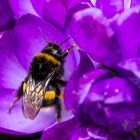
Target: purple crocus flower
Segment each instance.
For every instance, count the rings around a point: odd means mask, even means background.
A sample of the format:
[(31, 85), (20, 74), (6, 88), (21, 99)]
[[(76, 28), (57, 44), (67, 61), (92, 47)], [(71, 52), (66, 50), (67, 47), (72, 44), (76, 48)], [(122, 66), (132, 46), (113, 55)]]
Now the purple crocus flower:
[[(0, 89), (0, 100), (1, 104), (0, 109), (0, 120), (1, 118), (0, 127), (0, 131), (5, 133), (24, 134), (30, 134), (41, 131), (46, 127), (56, 122), (55, 110), (51, 109), (43, 109), (33, 121), (30, 121), (24, 118), (21, 109), (21, 105), (20, 101), (16, 103), (13, 109), (12, 108), (11, 114), (8, 113), (8, 109), (10, 105), (14, 99), (18, 88), (26, 76), (29, 68), (30, 63), (34, 55), (42, 50), (46, 44), (46, 43), (40, 30), (41, 28), (46, 37), (48, 41), (53, 40), (58, 44), (62, 42), (62, 41), (66, 39), (65, 35), (50, 24), (44, 21), (40, 18), (30, 14), (28, 14), (23, 16), (18, 20), (16, 25), (15, 25), (14, 29), (5, 32), (0, 41), (0, 48), (1, 46), (0, 53), (2, 58), (0, 61), (1, 68), (0, 75), (0, 82), (1, 80)], [(65, 65), (66, 69), (65, 78), (67, 81), (76, 66), (77, 61), (75, 55), (72, 51), (68, 57), (67, 57)], [(62, 118), (64, 120), (71, 116), (70, 113), (65, 113)], [(64, 50), (71, 44), (67, 42), (62, 46)]]
[[(0, 76), (1, 83), (0, 86), (0, 99), (1, 103), (0, 110), (1, 115), (0, 130), (1, 132), (18, 134), (30, 134), (44, 130), (41, 140), (56, 140), (54, 139), (65, 140), (87, 139), (96, 140), (134, 140), (135, 138), (139, 138), (140, 105), (139, 101), (140, 97), (139, 78), (139, 43), (139, 20), (140, 6), (134, 7), (134, 6), (140, 3), (134, 0), (119, 0), (116, 2), (109, 0), (104, 1), (102, 0), (93, 1), (85, 0), (79, 0), (65, 1), (61, 0), (41, 1), (39, 6), (36, 0), (32, 0), (28, 2), (23, 1), (30, 7), (25, 8), (23, 4), (18, 0), (16, 2), (22, 10), (16, 9), (16, 5), (12, 0), (8, 0), (11, 6), (10, 8), (17, 17), (17, 22), (14, 28), (4, 33), (0, 41), (0, 55), (4, 58), (0, 62), (1, 67)], [(67, 35), (71, 35), (74, 40), (81, 50), (79, 51), (80, 59), (76, 53), (72, 52), (67, 59), (65, 67), (65, 79), (69, 80), (64, 92), (64, 103), (67, 108), (72, 111), (74, 116), (69, 113), (64, 113), (63, 118), (63, 122), (58, 124), (56, 121), (53, 109), (46, 111), (42, 110), (34, 121), (27, 121), (21, 114), (20, 102), (17, 103), (13, 109), (10, 115), (7, 112), (9, 106), (12, 101), (17, 90), (20, 84), (24, 79), (27, 74), (28, 68), (33, 56), (43, 48), (46, 43), (39, 29), (40, 27), (46, 36), (48, 41), (53, 39), (57, 44), (67, 38), (62, 31), (65, 31)], [(63, 46), (63, 49), (71, 43), (70, 41)], [(24, 12), (26, 15), (22, 16)]]

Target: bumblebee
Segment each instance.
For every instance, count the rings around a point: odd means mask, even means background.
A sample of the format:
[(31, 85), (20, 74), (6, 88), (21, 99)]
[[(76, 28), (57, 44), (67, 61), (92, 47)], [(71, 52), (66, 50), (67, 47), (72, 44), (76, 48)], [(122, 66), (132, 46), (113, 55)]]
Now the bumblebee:
[(60, 122), (61, 120), (61, 108), (60, 97), (62, 93), (61, 92), (61, 87), (65, 86), (67, 82), (63, 79), (64, 73), (64, 61), (70, 50), (76, 46), (74, 45), (70, 46), (69, 48), (64, 51), (59, 47), (61, 46), (53, 43), (48, 43), (44, 49), (40, 52), (35, 55), (30, 65), (28, 74), (24, 81), (22, 83), (17, 92), (17, 96), (9, 108), (9, 112), (10, 112), (16, 102), (21, 98), (22, 98), (22, 111), (24, 116), (28, 119), (29, 119), (33, 120), (36, 116), (42, 107), (45, 107), (54, 105), (56, 110), (57, 116), (57, 121)]

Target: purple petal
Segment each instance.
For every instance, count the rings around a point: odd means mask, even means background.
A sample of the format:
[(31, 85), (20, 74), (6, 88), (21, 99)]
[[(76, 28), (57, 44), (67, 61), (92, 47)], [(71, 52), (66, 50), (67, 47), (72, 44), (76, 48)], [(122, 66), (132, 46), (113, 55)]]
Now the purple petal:
[(72, 0), (67, 0), (69, 1), (61, 0), (56, 0), (46, 1), (44, 0), (38, 3), (38, 1), (36, 0), (31, 0), (33, 5), (38, 13), (43, 16), (43, 18), (51, 23), (61, 29), (63, 29), (64, 24), (66, 15), (69, 9), (73, 7), (75, 5), (81, 2), (91, 2), (88, 0), (76, 0), (78, 1)]
[(88, 3), (81, 3), (79, 4), (78, 4), (72, 7), (67, 14), (65, 21), (65, 25), (64, 26), (65, 30), (67, 30), (67, 24), (68, 26), (71, 20), (71, 17), (77, 12), (88, 8), (92, 6)]
[(129, 59), (125, 61), (123, 61), (117, 65), (119, 66), (119, 67), (131, 72), (138, 78), (140, 78), (140, 58), (131, 58), (133, 59)]
[(14, 26), (15, 22), (14, 15), (9, 5), (8, 0), (0, 0), (0, 31), (5, 31), (3, 30), (8, 29)]
[[(91, 96), (91, 100), (89, 96), (92, 89), (92, 87), (93, 83), (99, 80), (100, 82), (100, 77), (106, 77), (108, 72), (104, 70), (100, 69), (96, 69), (98, 70), (93, 71), (82, 76), (80, 80), (77, 82), (77, 86), (75, 94), (73, 94), (74, 97), (72, 98), (76, 100), (76, 104), (77, 105), (73, 106), (75, 113), (76, 114), (78, 115), (80, 120), (83, 122), (87, 122), (93, 120), (92, 122), (96, 122), (97, 124), (106, 125), (103, 123), (106, 123), (106, 117), (103, 110), (102, 109), (103, 106), (99, 104), (99, 103), (95, 101), (95, 104), (94, 101), (92, 103), (93, 97), (92, 98)], [(101, 94), (103, 89), (101, 88), (95, 87), (96, 92), (100, 95), (91, 94), (94, 96), (95, 95), (94, 99), (100, 102), (101, 101), (102, 101), (104, 97), (105, 96)], [(102, 82), (101, 85), (103, 84)]]
[(71, 119), (58, 124), (54, 125), (49, 128), (45, 130), (41, 138), (41, 140), (47, 140), (45, 139), (50, 140), (58, 140), (56, 139), (60, 140), (63, 140), (70, 139), (73, 133), (75, 133), (75, 132), (79, 127), (79, 123), (76, 118), (73, 118)]
[[(116, 0), (118, 1), (110, 0), (97, 0), (96, 3), (96, 7), (100, 8), (103, 12), (104, 15), (109, 18), (113, 17), (114, 15), (118, 13), (123, 11), (124, 9), (124, 7), (123, 2), (126, 0)], [(128, 2), (124, 4), (126, 5), (124, 6), (128, 6)]]
[(140, 1), (138, 0), (131, 0), (131, 6), (138, 6), (140, 3)]
[(88, 72), (94, 69), (93, 63), (92, 62), (88, 56), (88, 55), (81, 51), (80, 52), (80, 61), (78, 67), (67, 84), (67, 85), (64, 92), (64, 99), (66, 100), (64, 100), (66, 107), (70, 109), (77, 101), (75, 94), (77, 94), (74, 91), (77, 85), (74, 83), (77, 83), (78, 79), (84, 74), (87, 72)]
[(4, 32), (0, 32), (0, 38), (3, 36)]
[(122, 76), (128, 79), (139, 89), (140, 89), (140, 59), (138, 58), (133, 58), (131, 59), (125, 60), (118, 64), (118, 72), (121, 73)]
[(74, 13), (68, 25), (66, 25), (67, 29), (67, 32), (71, 34), (74, 39), (79, 46), (81, 48), (90, 55), (93, 59), (94, 60), (105, 65), (112, 66), (119, 62), (121, 60), (120, 51), (118, 47), (117, 41), (111, 28), (108, 21), (103, 15), (101, 11), (95, 8), (90, 8)]
[[(4, 44), (6, 41), (6, 36), (11, 34), (12, 36), (14, 35), (10, 33), (12, 32), (8, 32), (1, 38), (0, 45), (1, 49), (0, 50), (0, 55), (2, 58), (0, 61), (1, 70), (0, 71), (0, 87), (4, 88), (17, 89), (20, 85), (22, 81), (23, 81), (27, 74), (27, 72), (22, 66), (19, 62), (14, 52), (14, 48), (7, 45), (8, 46), (4, 46)], [(15, 40), (14, 36), (13, 38), (10, 38), (10, 40), (14, 42), (14, 38)], [(5, 37), (5, 42), (3, 40)], [(11, 44), (10, 44), (11, 46), (13, 45)], [(14, 43), (13, 44), (14, 46)]]
[(32, 5), (37, 13), (41, 16), (42, 16), (43, 10), (43, 8), (46, 2), (45, 0), (30, 0), (32, 4)]
[(114, 28), (118, 41), (120, 45), (120, 48), (122, 53), (123, 59), (127, 59), (139, 56), (140, 54), (139, 45), (140, 47), (140, 39), (139, 41), (140, 35), (140, 26), (139, 28), (140, 20), (139, 22), (140, 14), (140, 7), (136, 7), (129, 9), (125, 11), (125, 12), (121, 14), (117, 17), (115, 22), (114, 23)]
[(90, 125), (87, 130), (88, 135), (92, 138), (98, 140), (134, 140), (134, 139), (131, 133), (127, 133), (122, 135), (113, 135), (109, 133), (111, 132), (107, 131), (109, 130), (103, 127), (98, 127), (94, 125), (90, 126), (92, 125)]
[(140, 129), (139, 129), (134, 132), (136, 132), (135, 136), (136, 134), (137, 140), (140, 140)]
[[(138, 112), (140, 111), (140, 107), (139, 100), (140, 96), (138, 93), (138, 89), (127, 80), (119, 77), (109, 78), (110, 79), (103, 77), (102, 78), (97, 80), (90, 88), (90, 89), (83, 102), (77, 111), (79, 112), (79, 117), (81, 121), (84, 121), (91, 120), (99, 125), (103, 125), (109, 127), (109, 131), (112, 133), (118, 133), (131, 132), (131, 131), (139, 126), (138, 122), (139, 122), (140, 115)], [(82, 86), (85, 90), (87, 86), (83, 86), (79, 81), (78, 85), (80, 85), (78, 87)], [(86, 75), (89, 76), (89, 79), (92, 79), (92, 75)], [(84, 77), (81, 81), (85, 81)], [(88, 83), (91, 84), (89, 80)]]
[(11, 8), (15, 15), (15, 16), (20, 17), (23, 15), (28, 14), (26, 13), (31, 13), (35, 15), (37, 15), (37, 14), (33, 8), (31, 3), (30, 0), (21, 0), (23, 1), (19, 0), (14, 1), (16, 0), (8, 0)]
[(85, 126), (80, 126), (80, 124), (78, 120), (76, 119), (78, 118), (73, 118), (71, 119), (70, 119), (66, 121), (59, 124), (53, 125), (49, 128), (45, 130), (42, 136), (41, 140), (58, 140), (56, 139), (63, 140), (71, 140), (86, 139), (91, 140), (93, 139), (89, 137), (87, 133), (87, 127)]
[[(93, 70), (93, 66), (92, 65), (88, 59), (86, 60), (83, 56), (84, 60), (83, 58), (80, 63), (78, 68), (75, 73), (76, 74), (73, 74), (65, 89), (64, 94), (64, 100), (66, 107), (70, 109), (75, 113), (77, 113), (79, 107), (83, 102), (88, 94), (93, 82), (101, 76), (102, 76), (107, 73), (107, 71), (100, 69), (98, 69), (92, 72), (89, 72)], [(82, 72), (84, 73), (80, 73), (80, 72), (82, 69), (87, 71), (84, 71)], [(85, 63), (87, 67), (87, 63), (88, 65), (87, 70), (85, 68)], [(82, 78), (79, 81), (79, 79), (81, 76)], [(82, 56), (80, 57), (82, 58)], [(70, 89), (72, 90), (69, 90)], [(84, 116), (83, 117), (84, 119)]]
[(131, 104), (136, 102), (137, 97), (139, 97), (134, 89), (135, 87), (132, 86), (131, 83), (130, 84), (128, 80), (117, 77), (113, 77), (115, 78), (111, 78), (111, 79), (106, 81), (104, 87), (105, 87), (104, 94), (104, 99), (105, 97), (104, 102), (106, 104), (112, 104), (112, 105), (114, 104), (129, 103)]
[(124, 11), (126, 9), (129, 9), (131, 6), (133, 0), (123, 0), (124, 7)]
[(110, 140), (135, 140), (135, 138), (130, 134), (132, 133), (128, 134), (130, 133), (122, 135), (114, 135), (109, 137)]

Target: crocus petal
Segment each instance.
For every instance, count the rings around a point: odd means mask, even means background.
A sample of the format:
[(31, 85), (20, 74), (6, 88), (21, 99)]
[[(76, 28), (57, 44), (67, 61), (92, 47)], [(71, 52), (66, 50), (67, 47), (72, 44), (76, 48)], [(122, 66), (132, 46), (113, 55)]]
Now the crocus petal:
[(135, 139), (132, 135), (128, 133), (129, 134), (119, 135), (114, 135), (109, 137), (110, 140), (125, 140), (123, 139), (128, 140), (135, 140)]
[(132, 82), (139, 90), (140, 88), (140, 70), (139, 72), (140, 68), (140, 59), (138, 58), (130, 58), (132, 59), (125, 60), (120, 63), (117, 65), (119, 67), (117, 68), (119, 73), (121, 73), (121, 77), (122, 76), (126, 78)]
[(94, 60), (105, 65), (112, 66), (119, 62), (121, 60), (120, 51), (118, 47), (117, 41), (114, 36), (114, 34), (110, 26), (108, 21), (103, 15), (101, 11), (95, 8), (89, 8), (76, 12), (75, 12), (71, 18), (70, 22), (66, 26), (67, 32), (72, 35), (72, 36), (78, 45), (94, 59), (92, 60)]
[[(123, 1), (126, 1), (124, 0), (116, 0), (118, 1), (110, 0), (97, 0), (96, 5), (96, 7), (100, 8), (103, 12), (106, 17), (110, 18), (114, 16), (116, 14), (123, 11), (124, 9), (123, 5)], [(127, 5), (126, 3), (125, 6)]]
[(119, 67), (125, 70), (132, 72), (135, 76), (136, 77), (139, 79), (140, 77), (140, 70), (139, 72), (140, 68), (140, 58), (134, 58), (126, 60), (125, 60), (118, 64)]
[(39, 1), (40, 5), (39, 5), (37, 0), (31, 0), (33, 5), (39, 14), (41, 14), (45, 20), (49, 21), (51, 23), (61, 29), (63, 29), (64, 24), (66, 15), (69, 9), (75, 5), (81, 2), (91, 2), (88, 0), (67, 0), (69, 1), (61, 0), (55, 0), (47, 1), (44, 0), (40, 2)]
[(138, 140), (140, 140), (140, 129), (139, 129), (135, 131), (137, 133), (135, 134)]
[(54, 125), (49, 128), (45, 130), (41, 138), (41, 140), (47, 140), (45, 139), (50, 140), (55, 140), (59, 139), (60, 140), (64, 140), (68, 139), (70, 140), (71, 137), (74, 132), (75, 134), (75, 132), (79, 127), (80, 124), (79, 123), (77, 119), (75, 118), (71, 118), (73, 119), (70, 119), (61, 123)]
[(30, 0), (32, 4), (32, 5), (37, 13), (41, 16), (42, 16), (44, 6), (46, 2), (46, 0)]
[(29, 1), (31, 0), (21, 0), (23, 1), (19, 0), (14, 1), (16, 0), (8, 0), (11, 8), (14, 13), (15, 16), (19, 17), (28, 13), (33, 13), (31, 14), (37, 15), (37, 14), (32, 6), (31, 2)]
[(77, 118), (73, 117), (73, 118), (63, 122), (59, 124), (53, 125), (49, 128), (45, 130), (41, 138), (41, 140), (58, 140), (56, 139), (63, 140), (71, 140), (86, 139), (91, 140), (93, 139), (89, 137), (87, 133), (87, 128), (88, 127), (80, 126), (80, 124)]
[[(8, 43), (5, 47), (5, 44), (7, 40), (7, 38), (6, 37), (10, 35), (13, 36), (12, 32), (8, 32), (4, 34), (0, 41), (0, 48), (1, 46), (0, 52), (0, 56), (1, 54), (2, 59), (0, 59), (0, 64), (1, 68), (0, 75), (0, 87), (3, 88), (18, 89), (18, 88), (20, 85), (22, 81), (23, 81), (27, 74), (27, 72), (22, 66), (18, 60), (18, 59), (15, 54), (14, 52), (14, 48), (9, 46), (8, 47)], [(13, 39), (11, 36), (10, 40), (14, 42), (15, 40), (14, 36)], [(11, 42), (10, 46), (14, 45), (14, 43), (12, 44)]]
[[(129, 132), (138, 127), (139, 126), (138, 121), (139, 123), (140, 114), (138, 113), (140, 109), (139, 100), (140, 97), (138, 93), (138, 89), (131, 83), (126, 79), (121, 78), (117, 77), (111, 78), (104, 77), (94, 82), (83, 103), (80, 107), (79, 105), (79, 110), (77, 110), (79, 113), (80, 120), (84, 121), (89, 120), (91, 120), (99, 125), (101, 125), (108, 126), (111, 133), (120, 133)], [(91, 75), (87, 75), (91, 80)], [(115, 127), (115, 128), (112, 127), (116, 126)]]
[(125, 140), (123, 139), (128, 140), (134, 140), (134, 139), (131, 133), (127, 133), (120, 135), (116, 134), (118, 135), (110, 134), (110, 131), (107, 131), (109, 130), (103, 127), (99, 127), (95, 125), (91, 124), (93, 125), (88, 126), (87, 132), (90, 137), (97, 140)]
[(125, 12), (121, 14), (117, 17), (115, 22), (114, 25), (114, 29), (119, 43), (122, 54), (123, 59), (127, 59), (139, 56), (140, 54), (139, 45), (140, 47), (140, 39), (139, 41), (140, 35), (140, 26), (139, 28), (140, 20), (139, 22), (140, 14), (140, 7), (138, 6), (139, 7), (134, 7), (125, 11)]
[(134, 6), (140, 5), (140, 1), (138, 0), (131, 0), (131, 4), (132, 8)]
[(8, 0), (0, 0), (0, 31), (4, 31), (6, 29), (12, 28), (14, 26), (15, 22), (14, 15), (9, 5)]
[(75, 71), (71, 78), (67, 84), (67, 85), (64, 92), (64, 99), (66, 107), (70, 109), (75, 104), (77, 100), (76, 99), (76, 95), (75, 97), (76, 92), (74, 92), (75, 89), (77, 85), (76, 84), (80, 77), (87, 72), (88, 72), (94, 69), (94, 66), (91, 60), (87, 54), (82, 51), (80, 51), (80, 58), (78, 67)]
[(131, 6), (133, 0), (123, 0), (124, 7), (124, 11), (126, 9), (129, 9)]
[(0, 32), (0, 38), (3, 36), (4, 32)]
[[(99, 77), (108, 77), (108, 71), (100, 69), (97, 69), (95, 70), (83, 75), (77, 83), (77, 87), (75, 89), (76, 92), (74, 92), (73, 97), (74, 100), (73, 103), (76, 99), (75, 106), (73, 106), (74, 113), (78, 115), (81, 122), (87, 122), (91, 120), (92, 119), (94, 119), (93, 123), (94, 122), (95, 122), (102, 125), (105, 123), (106, 123), (106, 117), (102, 109), (102, 105), (100, 106), (97, 102), (97, 105), (95, 100), (95, 103), (91, 101), (90, 103), (90, 97), (88, 97), (88, 95), (90, 92), (92, 88), (93, 83), (97, 81), (101, 78)], [(95, 95), (94, 99), (99, 101), (99, 102), (103, 100), (104, 96), (104, 95), (99, 94), (102, 93), (102, 88), (96, 88), (96, 92), (100, 95), (98, 96)], [(93, 100), (92, 96), (91, 99), (92, 100)], [(92, 115), (92, 116), (90, 115), (91, 113)], [(88, 115), (85, 114), (87, 113)], [(89, 115), (88, 113), (89, 111)], [(102, 86), (102, 83), (101, 84)], [(93, 95), (94, 97), (94, 94)]]
[(71, 8), (67, 14), (65, 21), (65, 25), (64, 26), (65, 30), (67, 30), (67, 24), (68, 26), (71, 20), (71, 17), (77, 12), (81, 10), (87, 9), (88, 8), (92, 6), (88, 3), (79, 3), (81, 4), (77, 4)]

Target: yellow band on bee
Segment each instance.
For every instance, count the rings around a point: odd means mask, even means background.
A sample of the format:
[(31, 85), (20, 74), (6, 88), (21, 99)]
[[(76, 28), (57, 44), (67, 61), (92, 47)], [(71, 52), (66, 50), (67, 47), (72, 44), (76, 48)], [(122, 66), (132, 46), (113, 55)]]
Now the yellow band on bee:
[(49, 90), (51, 91), (46, 91), (44, 98), (46, 100), (53, 100), (55, 97), (55, 91), (53, 90)]
[(51, 61), (56, 64), (59, 65), (60, 65), (60, 61), (55, 58), (51, 55), (46, 53), (39, 53), (35, 56), (38, 58), (45, 58), (49, 61)]
[(23, 86), (23, 92), (25, 92), (27, 85), (24, 81)]

